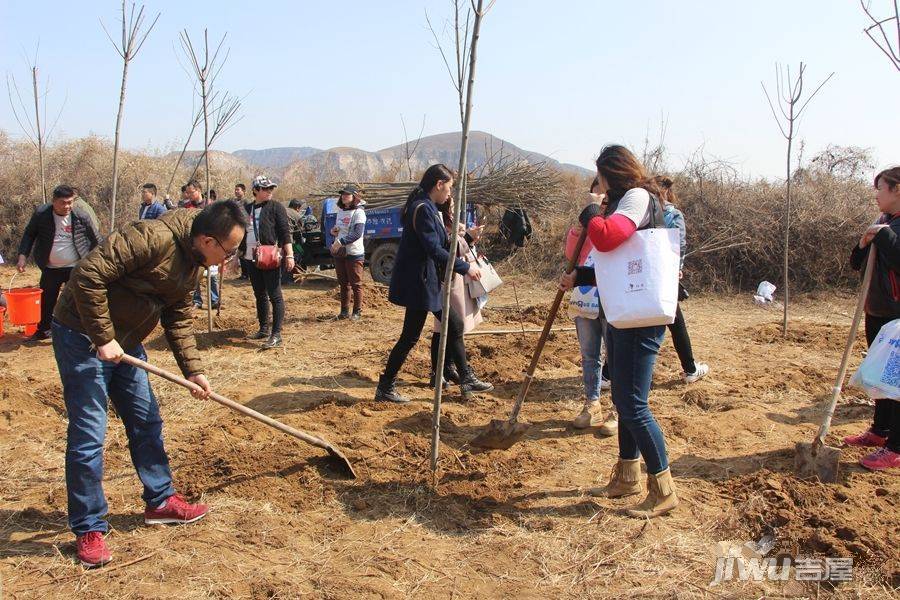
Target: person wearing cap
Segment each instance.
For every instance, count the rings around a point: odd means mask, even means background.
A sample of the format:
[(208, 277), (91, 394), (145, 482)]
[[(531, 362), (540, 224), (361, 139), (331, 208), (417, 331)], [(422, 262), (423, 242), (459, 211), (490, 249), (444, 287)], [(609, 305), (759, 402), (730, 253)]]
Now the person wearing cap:
[[(341, 189), (337, 207), (336, 225), (330, 230), (334, 240), (330, 248), (334, 260), (336, 273), (340, 287), (340, 297), (341, 307), (338, 319), (350, 319), (357, 322), (360, 318), (363, 298), (362, 279), (365, 257), (364, 240), (363, 236), (365, 228), (366, 218), (364, 207), (366, 203), (361, 199), (359, 188), (349, 183)], [(353, 310), (350, 314), (350, 304), (352, 294)]]
[[(283, 252), (283, 267), (290, 272), (295, 268), (290, 227), (286, 209), (281, 203), (272, 201), (272, 196), (277, 185), (266, 176), (255, 177), (252, 183), (252, 193), (255, 201), (245, 207), (250, 219), (250, 223), (240, 247), (241, 256), (250, 261), (254, 261), (254, 248), (261, 245), (279, 245)], [(248, 266), (249, 274), (255, 297), (259, 330), (248, 337), (252, 340), (266, 340), (262, 348), (268, 349), (280, 346), (282, 342), (281, 333), (285, 310), (281, 284), (281, 276), (280, 269), (265, 270), (257, 268), (256, 263), (252, 262)], [(269, 327), (269, 307), (270, 303), (272, 308), (272, 323)]]

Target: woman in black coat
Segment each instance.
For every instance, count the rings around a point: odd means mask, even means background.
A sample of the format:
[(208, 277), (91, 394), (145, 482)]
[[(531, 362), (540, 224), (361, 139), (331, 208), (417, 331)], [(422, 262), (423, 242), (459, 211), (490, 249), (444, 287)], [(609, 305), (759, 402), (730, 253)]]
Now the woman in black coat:
[[(426, 170), (419, 185), (410, 193), (402, 214), (403, 231), (390, 282), (389, 301), (406, 309), (401, 335), (390, 353), (384, 373), (380, 377), (374, 399), (400, 403), (409, 402), (395, 390), (397, 376), (409, 353), (418, 340), (430, 311), (440, 320), (442, 316), (441, 282), (446, 263), (451, 259), (449, 252), (450, 242), (438, 206), (450, 201), (454, 179), (453, 172), (443, 164), (435, 164)], [(455, 364), (462, 379), (460, 383), (464, 396), (493, 389), (491, 384), (478, 380), (467, 361), (463, 340), (463, 318), (451, 308), (448, 317), (447, 357)], [(480, 279), (481, 273), (477, 266), (455, 256), (454, 271), (475, 280)]]
[[(248, 338), (255, 340), (267, 339), (262, 348), (267, 349), (276, 347), (282, 344), (281, 331), (285, 312), (281, 284), (281, 268), (267, 270), (259, 269), (254, 261), (253, 249), (259, 245), (277, 245), (282, 248), (284, 268), (289, 272), (295, 268), (291, 232), (286, 210), (282, 204), (271, 200), (276, 184), (263, 175), (253, 179), (252, 188), (254, 202), (245, 206), (249, 216), (251, 224), (240, 247), (240, 255), (248, 260), (248, 270), (255, 297), (259, 330)], [(272, 307), (272, 325), (269, 329), (269, 303)]]

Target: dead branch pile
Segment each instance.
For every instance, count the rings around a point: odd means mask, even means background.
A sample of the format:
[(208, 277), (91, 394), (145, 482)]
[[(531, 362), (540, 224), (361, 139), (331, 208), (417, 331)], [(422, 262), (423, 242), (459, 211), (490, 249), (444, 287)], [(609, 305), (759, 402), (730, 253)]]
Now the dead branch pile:
[[(471, 173), (467, 179), (467, 195), (469, 202), (485, 206), (522, 207), (535, 210), (546, 209), (558, 204), (565, 196), (562, 176), (555, 168), (544, 163), (509, 162), (479, 173)], [(360, 187), (368, 208), (378, 208), (402, 205), (417, 182), (356, 182), (340, 181), (326, 184), (312, 194), (313, 198), (334, 197), (345, 184), (352, 183)]]

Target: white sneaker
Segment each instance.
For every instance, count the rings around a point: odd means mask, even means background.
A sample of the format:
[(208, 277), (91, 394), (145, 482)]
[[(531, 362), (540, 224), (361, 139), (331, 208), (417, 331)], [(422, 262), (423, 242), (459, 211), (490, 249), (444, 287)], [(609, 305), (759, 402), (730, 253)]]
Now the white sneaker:
[(710, 369), (707, 363), (696, 363), (696, 369), (694, 373), (682, 373), (685, 384), (689, 384), (697, 382), (708, 374)]

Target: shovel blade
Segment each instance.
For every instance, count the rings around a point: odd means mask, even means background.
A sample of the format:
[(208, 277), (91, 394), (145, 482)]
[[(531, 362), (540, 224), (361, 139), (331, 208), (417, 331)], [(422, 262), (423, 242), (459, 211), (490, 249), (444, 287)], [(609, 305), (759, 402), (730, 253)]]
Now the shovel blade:
[(820, 481), (827, 483), (833, 483), (838, 480), (839, 474), (841, 449), (814, 442), (810, 443), (798, 442), (795, 447), (795, 470), (799, 477), (804, 478), (818, 477)]
[(352, 465), (346, 457), (335, 447), (331, 446), (327, 450), (329, 454), (329, 462), (334, 469), (346, 477), (352, 479), (358, 478)]
[(498, 420), (494, 419), (477, 435), (470, 441), (470, 445), (477, 447), (489, 449), (508, 449), (522, 438), (530, 427), (528, 423), (504, 420)]

